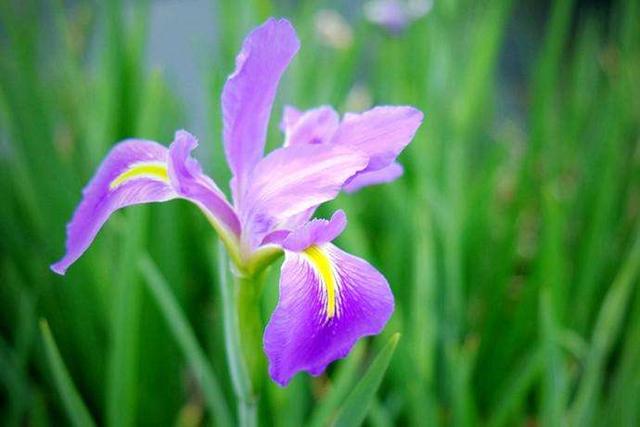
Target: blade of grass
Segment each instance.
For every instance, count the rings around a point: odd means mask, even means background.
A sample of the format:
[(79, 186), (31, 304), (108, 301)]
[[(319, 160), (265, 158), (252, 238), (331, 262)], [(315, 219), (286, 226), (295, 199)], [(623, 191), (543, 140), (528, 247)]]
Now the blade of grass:
[(142, 250), (147, 212), (147, 207), (138, 207), (128, 213), (126, 225), (126, 232), (123, 237), (121, 257), (119, 266), (113, 303), (112, 332), (112, 346), (109, 361), (109, 365), (107, 405), (107, 424), (111, 426), (125, 426), (134, 425), (136, 421), (137, 403), (137, 392), (138, 340), (140, 309), (140, 286), (135, 261)]
[(449, 194), (451, 210), (447, 228), (445, 228), (443, 247), (446, 284), (445, 295), (445, 358), (447, 366), (448, 385), (455, 424), (462, 426), (470, 426), (475, 424), (476, 411), (475, 402), (469, 381), (473, 367), (466, 363), (470, 360), (466, 357), (461, 341), (463, 336), (466, 305), (464, 287), (465, 276), (464, 255), (464, 231), (466, 227), (468, 203), (469, 165), (471, 135), (482, 114), (487, 96), (493, 84), (490, 78), (497, 63), (499, 48), (502, 42), (511, 5), (509, 0), (492, 0), (477, 22), (476, 30), (478, 35), (474, 38), (473, 53), (462, 77), (463, 83), (455, 108), (453, 138), (446, 152), (446, 190)]
[(157, 304), (190, 366), (191, 366), (202, 389), (207, 406), (217, 424), (223, 426), (232, 426), (233, 422), (219, 382), (197, 341), (194, 333), (188, 323), (177, 302), (171, 293), (168, 285), (151, 258), (147, 254), (139, 261), (139, 267), (147, 287)]
[(590, 425), (598, 406), (601, 389), (604, 378), (606, 361), (618, 336), (623, 325), (623, 321), (634, 285), (637, 281), (640, 270), (640, 224), (638, 224), (633, 245), (625, 261), (605, 297), (599, 312), (594, 328), (590, 346), (585, 364), (583, 377), (579, 383), (574, 404), (571, 409), (571, 424), (575, 426)]
[(633, 312), (629, 318), (627, 332), (624, 338), (620, 358), (615, 371), (606, 405), (605, 421), (611, 425), (638, 425), (640, 421), (640, 409), (637, 398), (640, 393), (640, 359), (640, 292), (636, 292)]
[(540, 292), (539, 313), (541, 328), (541, 345), (544, 356), (544, 373), (542, 384), (541, 416), (545, 426), (561, 426), (565, 424), (564, 418), (567, 398), (567, 377), (559, 345), (558, 328), (556, 316), (551, 298), (551, 292), (547, 287), (543, 287)]
[(337, 417), (334, 425), (337, 427), (358, 426), (363, 422), (373, 401), (394, 353), (401, 335), (396, 332), (389, 340), (385, 346), (378, 354), (367, 370), (363, 377), (358, 383), (347, 397)]
[(24, 413), (28, 408), (31, 397), (31, 392), (28, 379), (20, 362), (17, 355), (14, 354), (10, 345), (0, 336), (0, 382), (5, 390), (8, 397), (8, 406), (3, 414), (3, 421), (8, 426), (18, 426), (22, 425), (21, 421)]
[(391, 415), (384, 405), (374, 397), (367, 416), (367, 422), (373, 427), (392, 427), (394, 424), (392, 420)]
[(410, 337), (412, 341), (411, 349), (414, 374), (409, 381), (408, 390), (410, 394), (411, 418), (415, 426), (421, 423), (435, 425), (437, 421), (437, 403), (434, 395), (435, 387), (435, 374), (437, 329), (439, 322), (436, 305), (436, 268), (434, 264), (433, 237), (430, 211), (420, 210), (420, 201), (426, 206), (426, 199), (418, 197), (418, 202), (415, 207), (415, 227), (416, 233), (414, 254), (414, 279), (411, 309), (411, 318), (412, 332)]
[(46, 320), (40, 319), (40, 328), (45, 348), (45, 352), (50, 369), (53, 375), (57, 390), (72, 424), (79, 427), (90, 427), (96, 425), (75, 387), (60, 354), (50, 330), (49, 326)]
[(528, 393), (534, 385), (542, 370), (543, 364), (543, 354), (540, 349), (536, 349), (525, 358), (509, 377), (497, 395), (502, 397), (492, 410), (487, 426), (490, 427), (498, 427), (517, 424), (517, 421), (511, 419), (518, 408), (523, 407), (526, 403)]
[(344, 363), (341, 363), (340, 368), (336, 375), (329, 392), (316, 404), (307, 424), (310, 427), (319, 427), (326, 426), (337, 411), (351, 389), (357, 377), (358, 372), (364, 356), (365, 347), (361, 344), (358, 344)]

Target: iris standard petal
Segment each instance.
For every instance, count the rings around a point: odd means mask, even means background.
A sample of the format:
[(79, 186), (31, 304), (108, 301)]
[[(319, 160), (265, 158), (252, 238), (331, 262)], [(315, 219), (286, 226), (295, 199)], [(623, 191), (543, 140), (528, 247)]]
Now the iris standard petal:
[[(343, 231), (346, 226), (346, 216), (343, 210), (338, 210), (333, 215), (330, 220), (320, 219), (306, 220), (303, 222), (298, 218), (287, 221), (287, 225), (292, 224), (300, 224), (290, 227), (276, 230), (267, 235), (260, 245), (275, 244), (292, 251), (301, 251), (315, 242), (317, 244), (327, 243), (335, 239)], [(310, 217), (313, 213), (311, 212), (305, 212), (299, 217), (306, 216)], [(295, 232), (291, 233), (293, 228)]]
[(343, 190), (349, 193), (355, 192), (367, 186), (368, 186), (392, 182), (403, 175), (404, 169), (399, 163), (395, 162), (381, 169), (373, 171), (367, 172), (366, 171), (358, 174), (351, 179), (344, 185)]
[(198, 145), (197, 138), (185, 131), (177, 131), (174, 142), (170, 146), (170, 158), (168, 172), (172, 185), (178, 195), (197, 204), (209, 219), (216, 224), (221, 225), (228, 231), (239, 237), (240, 233), (240, 223), (232, 207), (227, 201), (225, 195), (217, 186), (213, 180), (203, 173), (200, 164), (189, 155)]
[(167, 161), (168, 153), (167, 148), (155, 142), (140, 140), (129, 140), (120, 143), (113, 148), (102, 163), (94, 177), (83, 191), (83, 198), (67, 228), (66, 252), (63, 258), (51, 266), (52, 271), (63, 275), (67, 268), (80, 257), (90, 245), (99, 230), (113, 212), (126, 206), (144, 203), (166, 201), (177, 197), (170, 183)]
[[(286, 108), (281, 127), (285, 133), (285, 139), (284, 146), (295, 144), (320, 144), (329, 142), (339, 126), (339, 115), (333, 108), (326, 106), (317, 108), (300, 113), (290, 107)], [(297, 118), (295, 112), (299, 113)]]
[(313, 245), (322, 245), (332, 241), (343, 232), (346, 226), (347, 222), (346, 216), (343, 210), (338, 210), (332, 216), (330, 220), (320, 219), (316, 218), (308, 222), (298, 229), (291, 233), (283, 240), (282, 245), (284, 249), (296, 252), (300, 252)]
[(247, 187), (247, 200), (243, 202), (240, 214), (245, 241), (252, 247), (257, 246), (268, 233), (283, 228), (288, 219), (304, 213), (311, 215), (310, 209), (336, 197), (345, 181), (366, 167), (368, 160), (367, 156), (350, 148), (333, 145), (308, 145), (302, 144), (275, 150), (257, 164)]
[(284, 387), (298, 371), (306, 371), (313, 375), (320, 375), (332, 361), (346, 356), (359, 338), (380, 333), (394, 310), (394, 300), (386, 280), (378, 271), (365, 261), (341, 250), (330, 243), (313, 245), (301, 252), (286, 251), (281, 273), (279, 302), (265, 330), (264, 345), (269, 362), (269, 372), (274, 381)]
[(279, 81), (289, 63), (298, 50), (300, 44), (292, 25), (285, 19), (278, 20), (271, 18), (252, 31), (245, 40), (241, 50), (236, 59), (236, 69), (228, 78), (222, 93), (222, 104), (224, 135), (224, 147), (228, 163), (234, 176), (232, 184), (235, 197), (242, 197), (248, 174), (263, 155), (266, 133), (272, 105)]
[(292, 128), (297, 122), (300, 118), (302, 116), (303, 112), (292, 106), (286, 105), (283, 110), (283, 115), (279, 127), (282, 132), (286, 133), (288, 129)]
[(391, 164), (406, 146), (410, 143), (422, 121), (423, 113), (413, 107), (401, 106), (386, 106), (384, 107), (377, 107), (359, 114), (347, 113), (333, 137), (331, 143), (348, 146), (364, 151), (370, 158), (369, 164), (364, 172), (379, 170)]

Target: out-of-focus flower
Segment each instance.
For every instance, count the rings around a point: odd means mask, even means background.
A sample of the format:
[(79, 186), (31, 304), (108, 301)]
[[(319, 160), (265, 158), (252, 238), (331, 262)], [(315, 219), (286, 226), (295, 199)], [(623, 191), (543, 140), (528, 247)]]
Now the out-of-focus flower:
[(433, 5), (433, 0), (371, 0), (364, 5), (364, 13), (366, 18), (373, 23), (382, 26), (392, 33), (398, 33), (404, 30), (409, 24), (427, 14), (431, 9)]
[(327, 46), (337, 49), (348, 49), (353, 44), (353, 31), (348, 23), (341, 14), (334, 10), (328, 9), (318, 10), (314, 17), (314, 23), (316, 35), (320, 42)]
[(356, 83), (351, 89), (347, 95), (345, 102), (345, 110), (349, 111), (360, 112), (368, 109), (372, 107), (373, 101), (372, 96), (369, 90), (366, 85), (360, 83)]
[(272, 105), (281, 76), (299, 49), (299, 41), (291, 24), (285, 20), (270, 19), (248, 35), (236, 60), (236, 69), (228, 78), (222, 93), (225, 156), (233, 175), (231, 182), (232, 204), (191, 155), (198, 143), (187, 131), (178, 131), (169, 148), (155, 142), (136, 139), (121, 142), (112, 149), (83, 193), (83, 198), (67, 228), (66, 255), (50, 268), (61, 274), (82, 255), (112, 213), (125, 206), (184, 198), (198, 206), (218, 232), (238, 271), (244, 277), (253, 277), (278, 254), (284, 253), (285, 259), (281, 269), (279, 302), (265, 330), (264, 349), (269, 360), (271, 377), (279, 384), (286, 385), (295, 373), (303, 370), (317, 376), (333, 361), (346, 355), (360, 337), (380, 333), (392, 313), (394, 301), (386, 279), (366, 261), (342, 251), (331, 242), (346, 228), (345, 212), (337, 211), (330, 220), (311, 218), (319, 205), (336, 197), (341, 190), (354, 191), (365, 186), (390, 181), (401, 175), (402, 169), (395, 159), (410, 142), (422, 120), (422, 112), (407, 106), (378, 107), (360, 114), (346, 114), (342, 120), (331, 107), (322, 107), (304, 112), (288, 107), (285, 111), (282, 127), (285, 133), (284, 146), (264, 156), (265, 139)]

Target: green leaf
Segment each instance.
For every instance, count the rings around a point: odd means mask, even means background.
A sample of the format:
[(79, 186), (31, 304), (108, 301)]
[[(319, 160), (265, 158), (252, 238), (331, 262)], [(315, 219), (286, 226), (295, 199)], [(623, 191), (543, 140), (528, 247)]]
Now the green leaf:
[(170, 290), (169, 286), (150, 257), (146, 254), (141, 260), (139, 266), (148, 288), (157, 303), (185, 357), (193, 369), (194, 373), (202, 388), (206, 403), (217, 425), (224, 426), (232, 426), (232, 419), (219, 382), (196, 339), (195, 335)]
[(140, 285), (135, 261), (142, 251), (147, 214), (147, 207), (139, 207), (130, 212), (126, 219), (126, 233), (121, 244), (122, 250), (116, 277), (111, 324), (112, 338), (108, 364), (107, 391), (107, 425), (114, 426), (131, 426), (135, 424), (137, 411), (138, 395), (138, 366), (140, 303)]
[(340, 364), (338, 371), (333, 379), (334, 380), (330, 390), (315, 407), (313, 412), (307, 425), (310, 427), (321, 427), (327, 425), (327, 422), (339, 408), (342, 401), (346, 398), (349, 391), (357, 379), (358, 371), (364, 357), (364, 351), (365, 347), (361, 343), (354, 348), (346, 360)]
[(637, 229), (634, 243), (623, 265), (610, 288), (605, 296), (594, 327), (591, 343), (585, 364), (584, 374), (577, 390), (575, 402), (571, 412), (571, 421), (574, 426), (590, 425), (593, 421), (601, 392), (601, 387), (604, 381), (605, 365), (623, 325), (634, 284), (637, 280), (640, 269), (640, 223)]
[(339, 427), (356, 426), (360, 425), (364, 420), (373, 401), (394, 353), (401, 335), (396, 332), (376, 357), (361, 380), (356, 385), (345, 401), (343, 406), (336, 419), (335, 426)]
[(46, 357), (54, 378), (55, 384), (68, 415), (73, 425), (83, 427), (92, 426), (96, 425), (75, 387), (71, 378), (63, 361), (46, 320), (41, 319), (40, 324), (41, 333), (44, 341)]
[(536, 348), (530, 353), (526, 355), (524, 360), (516, 367), (505, 381), (503, 386), (499, 390), (500, 400), (496, 403), (488, 422), (486, 426), (493, 427), (498, 427), (517, 423), (512, 418), (518, 409), (525, 406), (529, 391), (533, 386), (540, 375), (543, 365), (543, 353), (540, 348)]

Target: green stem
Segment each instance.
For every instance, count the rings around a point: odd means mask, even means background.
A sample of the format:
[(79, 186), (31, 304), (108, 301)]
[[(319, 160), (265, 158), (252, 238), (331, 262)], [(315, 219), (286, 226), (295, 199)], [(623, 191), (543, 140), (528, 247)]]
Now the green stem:
[[(227, 358), (232, 382), (238, 405), (238, 417), (240, 426), (257, 426), (257, 406), (259, 395), (259, 387), (265, 364), (263, 353), (261, 349), (261, 323), (259, 298), (264, 275), (247, 276), (236, 274), (228, 260), (222, 244), (219, 250), (219, 260), (220, 284), (223, 304), (224, 326)], [(229, 276), (233, 276), (233, 280), (228, 280)]]

